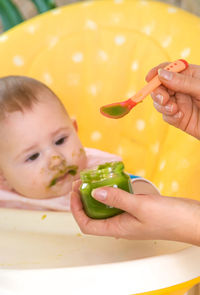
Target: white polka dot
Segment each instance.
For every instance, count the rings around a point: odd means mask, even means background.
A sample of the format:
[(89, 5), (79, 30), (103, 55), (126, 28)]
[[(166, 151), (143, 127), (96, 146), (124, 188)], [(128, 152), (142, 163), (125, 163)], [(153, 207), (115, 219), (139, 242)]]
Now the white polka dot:
[(151, 146), (151, 149), (153, 153), (157, 154), (159, 151), (160, 146), (160, 142), (157, 142)]
[(75, 73), (69, 73), (67, 77), (67, 81), (68, 85), (73, 86), (77, 86), (80, 82), (80, 75)]
[(127, 92), (126, 97), (126, 98), (130, 98), (135, 95), (136, 91), (135, 90), (131, 90)]
[(124, 35), (118, 35), (116, 36), (115, 37), (115, 44), (121, 46), (119, 45), (123, 45), (125, 43), (126, 39)]
[(131, 67), (132, 71), (137, 71), (139, 66), (139, 62), (136, 60), (132, 63)]
[(51, 9), (51, 14), (55, 15), (59, 15), (61, 12), (61, 8), (57, 8), (52, 10)]
[(117, 154), (121, 156), (122, 156), (124, 152), (122, 146), (118, 146), (117, 150)]
[(17, 55), (13, 57), (13, 61), (14, 65), (18, 66), (19, 67), (23, 66), (24, 64), (24, 60), (22, 56)]
[(182, 50), (181, 55), (182, 58), (185, 58), (189, 56), (191, 52), (191, 48), (186, 48)]
[(162, 43), (162, 47), (166, 48), (167, 47), (171, 44), (172, 38), (171, 36), (167, 36), (163, 41)]
[(142, 0), (138, 3), (141, 5), (145, 5), (144, 6), (150, 3), (147, 2), (149, 1)]
[(143, 177), (145, 177), (146, 173), (147, 172), (143, 169), (136, 171), (135, 175)]
[(58, 42), (59, 41), (59, 37), (57, 36), (55, 36), (51, 38), (49, 42), (49, 48), (53, 48)]
[(166, 165), (166, 161), (164, 159), (160, 164), (159, 168), (161, 172), (165, 167)]
[(81, 52), (76, 52), (72, 57), (72, 58), (75, 63), (79, 63), (79, 62), (83, 61), (83, 53)]
[(98, 27), (96, 23), (92, 20), (88, 19), (86, 22), (86, 26), (85, 24), (86, 28), (93, 30), (96, 30)]
[(88, 90), (89, 92), (90, 93), (94, 96), (98, 95), (97, 94), (98, 88), (96, 84), (91, 84), (93, 85), (90, 85)]
[(163, 190), (164, 186), (163, 182), (160, 182), (158, 186), (159, 191), (161, 192)]
[(172, 14), (177, 12), (177, 8), (172, 6), (170, 7), (168, 7), (168, 13), (171, 13)]
[(125, 1), (123, 0), (114, 0), (114, 3), (117, 4), (121, 4)]
[(37, 26), (32, 24), (30, 25), (25, 28), (28, 33), (33, 34), (34, 34), (37, 28), (35, 27)]
[(47, 72), (43, 74), (43, 78), (46, 84), (47, 83), (49, 85), (53, 83), (53, 80), (51, 75), (49, 75), (51, 74)]
[(180, 164), (181, 168), (188, 168), (190, 165), (190, 163), (188, 159), (182, 159)]
[(146, 33), (144, 34), (150, 35), (152, 31), (153, 28), (152, 25), (148, 25), (144, 27), (143, 26), (142, 32)]
[(173, 192), (177, 192), (179, 189), (179, 183), (177, 181), (173, 181), (171, 184), (171, 188)]
[(140, 119), (136, 121), (136, 128), (140, 131), (144, 130), (146, 125), (145, 121), (141, 119)]
[(86, 1), (83, 3), (82, 4), (83, 7), (87, 7), (93, 4), (93, 1), (89, 0), (91, 1)]
[(99, 50), (98, 53), (99, 56), (102, 61), (107, 61), (108, 59), (108, 55), (105, 51), (101, 50)]
[(92, 142), (93, 141), (98, 141), (102, 138), (102, 134), (98, 131), (94, 131), (91, 135)]
[(0, 34), (0, 42), (4, 42), (8, 40), (8, 36), (4, 34), (1, 36)]
[(114, 14), (112, 14), (111, 19), (112, 22), (117, 24), (118, 23), (119, 23), (122, 17), (122, 14), (117, 13), (119, 14), (116, 13)]

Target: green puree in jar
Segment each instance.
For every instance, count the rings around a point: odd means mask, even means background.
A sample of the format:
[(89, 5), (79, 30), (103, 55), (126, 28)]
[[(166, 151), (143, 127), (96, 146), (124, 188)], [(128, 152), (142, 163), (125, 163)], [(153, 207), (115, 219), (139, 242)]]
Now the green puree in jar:
[(98, 166), (97, 168), (89, 170), (85, 170), (80, 173), (80, 175), (82, 182), (80, 189), (81, 197), (84, 209), (87, 215), (92, 218), (97, 219), (102, 219), (114, 216), (123, 212), (121, 209), (111, 207), (104, 204), (94, 199), (91, 195), (92, 190), (96, 188), (106, 186), (110, 186), (122, 189), (130, 193), (133, 193), (130, 177), (124, 172), (124, 164), (121, 162), (109, 162), (111, 163), (106, 163)]

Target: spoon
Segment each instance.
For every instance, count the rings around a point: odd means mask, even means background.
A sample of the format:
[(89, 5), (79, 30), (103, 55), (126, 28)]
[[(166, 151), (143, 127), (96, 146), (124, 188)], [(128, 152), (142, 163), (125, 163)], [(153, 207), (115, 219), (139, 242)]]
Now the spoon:
[[(127, 100), (120, 102), (109, 104), (101, 107), (100, 110), (101, 114), (109, 118), (117, 119), (122, 117), (129, 113), (131, 109), (137, 105), (138, 103), (142, 102), (143, 99), (160, 85), (161, 85), (161, 83), (158, 77), (158, 75), (157, 75), (139, 91), (132, 97)], [(180, 72), (187, 68), (188, 66), (188, 62), (182, 59), (180, 59), (167, 65), (164, 69), (174, 72)]]

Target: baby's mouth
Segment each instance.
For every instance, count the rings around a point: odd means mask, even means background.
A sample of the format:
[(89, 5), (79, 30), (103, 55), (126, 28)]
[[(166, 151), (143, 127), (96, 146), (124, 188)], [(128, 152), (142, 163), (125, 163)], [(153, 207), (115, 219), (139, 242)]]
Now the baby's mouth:
[(56, 183), (61, 181), (66, 178), (68, 174), (75, 175), (76, 175), (78, 168), (78, 166), (76, 165), (70, 165), (72, 166), (68, 166), (64, 169), (58, 172), (53, 178), (50, 182), (51, 183), (47, 186), (50, 187), (51, 187), (55, 185)]

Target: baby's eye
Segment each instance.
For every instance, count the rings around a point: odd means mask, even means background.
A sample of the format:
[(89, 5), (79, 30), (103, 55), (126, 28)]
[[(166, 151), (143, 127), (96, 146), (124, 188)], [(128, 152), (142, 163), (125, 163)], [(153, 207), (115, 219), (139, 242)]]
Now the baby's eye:
[(30, 161), (34, 161), (35, 160), (39, 157), (39, 153), (36, 153), (34, 154), (27, 159), (26, 162)]
[(67, 137), (67, 136), (60, 138), (59, 140), (54, 143), (57, 145), (61, 145), (66, 141)]

